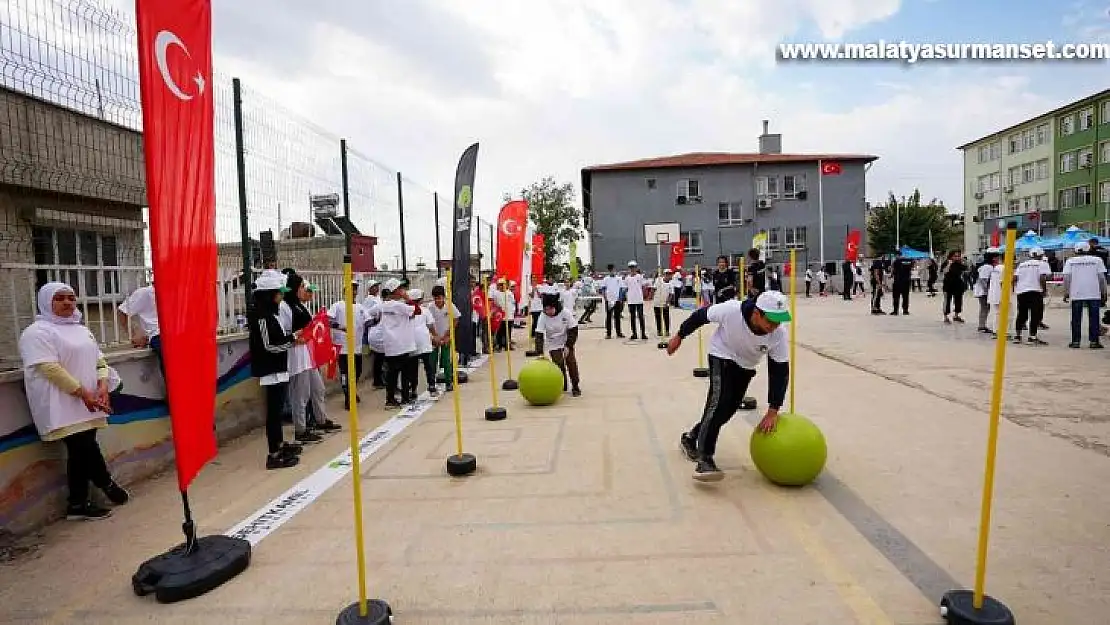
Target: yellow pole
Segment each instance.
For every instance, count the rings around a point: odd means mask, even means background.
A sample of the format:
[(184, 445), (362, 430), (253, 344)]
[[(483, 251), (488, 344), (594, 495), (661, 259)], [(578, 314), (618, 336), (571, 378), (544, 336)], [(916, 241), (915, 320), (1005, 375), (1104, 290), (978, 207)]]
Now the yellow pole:
[(356, 356), (355, 351), (355, 322), (353, 276), (351, 257), (347, 256), (344, 263), (344, 288), (345, 302), (347, 363), (348, 381), (347, 385), (349, 410), (348, 410), (350, 449), (353, 475), (352, 481), (355, 524), (356, 556), (358, 571), (359, 613), (364, 619), (368, 614), (363, 527), (363, 518), (361, 484), (361, 464), (359, 447), (357, 401), (356, 403), (357, 381), (354, 377)]
[(789, 414), (795, 414), (795, 382), (797, 378), (796, 359), (796, 327), (797, 319), (796, 296), (797, 269), (796, 260), (796, 250), (790, 249), (790, 301), (791, 319), (789, 327), (789, 349), (790, 371), (789, 394)]
[[(483, 277), (482, 282), (483, 295), (485, 302), (487, 325), (487, 330), (491, 345), (494, 343), (494, 335), (492, 327), (492, 311), (491, 302), (488, 289), (488, 277)], [(492, 406), (495, 408), (499, 406), (498, 402), (495, 365), (494, 351), (491, 347), (491, 352), (489, 360), (490, 366), (490, 383), (492, 398)]]
[(451, 370), (453, 391), (452, 392), (456, 433), (457, 455), (462, 455), (463, 449), (460, 391), (458, 379), (458, 362), (456, 348), (456, 338), (454, 309), (452, 303), (452, 270), (448, 269), (446, 273), (446, 307), (449, 319), (449, 327)]
[[(694, 282), (695, 294), (696, 310), (700, 310), (702, 306), (700, 266), (695, 264), (695, 277)], [(704, 368), (705, 366), (704, 343), (702, 330), (699, 326), (698, 331), (698, 366)]]
[(516, 311), (514, 306), (514, 310), (510, 311), (506, 311), (506, 319), (502, 322), (511, 324), (506, 329), (507, 347), (506, 356), (507, 380), (513, 380), (512, 357), (512, 334), (513, 326), (512, 324), (515, 320), (515, 315)]
[(741, 299), (746, 300), (748, 295), (748, 292), (746, 276), (746, 257), (741, 257), (739, 264), (739, 277), (740, 283), (738, 287), (741, 293)]
[(973, 604), (974, 610), (982, 609), (983, 603), (994, 485), (995, 469), (1004, 377), (1007, 329), (1014, 268), (1014, 261), (1016, 237), (1016, 226), (1012, 221), (1007, 227), (1003, 275), (1001, 284), (1002, 294), (999, 311), (998, 324), (1004, 324), (997, 333), (995, 352), (994, 375), (992, 388), (984, 479)]

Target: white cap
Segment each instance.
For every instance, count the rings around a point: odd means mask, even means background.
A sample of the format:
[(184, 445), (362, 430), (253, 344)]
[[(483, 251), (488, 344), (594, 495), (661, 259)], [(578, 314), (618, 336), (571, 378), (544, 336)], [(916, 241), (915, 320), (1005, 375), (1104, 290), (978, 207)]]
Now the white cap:
[(419, 301), (423, 299), (424, 294), (422, 290), (417, 288), (418, 289), (412, 289), (408, 291), (409, 298), (415, 301)]
[(380, 281), (370, 278), (372, 279), (368, 279), (366, 283), (366, 287), (368, 290), (377, 286), (381, 284)]
[(447, 280), (446, 276), (442, 276), (435, 281), (435, 285), (438, 286), (442, 286), (446, 287), (447, 285)]
[(287, 276), (275, 270), (264, 270), (255, 282), (255, 290), (263, 291), (278, 290), (284, 288), (287, 282)]
[(990, 247), (985, 250), (985, 253), (996, 254), (1001, 254), (1001, 252), (1000, 248), (996, 247)]
[(778, 323), (782, 323), (791, 321), (791, 316), (787, 300), (784, 294), (778, 291), (764, 291), (757, 299), (755, 305), (771, 321)]
[(1090, 246), (1088, 242), (1080, 242), (1075, 244), (1074, 249), (1077, 252), (1086, 252), (1090, 251)]
[(638, 266), (638, 263), (634, 260), (630, 260), (627, 265), (629, 267), (634, 267)]
[(396, 278), (390, 278), (385, 281), (383, 285), (383, 289), (387, 291), (393, 291), (397, 289), (401, 286), (401, 281)]
[(1029, 252), (1031, 256), (1039, 257), (1044, 255), (1044, 250), (1038, 247), (1033, 247)]

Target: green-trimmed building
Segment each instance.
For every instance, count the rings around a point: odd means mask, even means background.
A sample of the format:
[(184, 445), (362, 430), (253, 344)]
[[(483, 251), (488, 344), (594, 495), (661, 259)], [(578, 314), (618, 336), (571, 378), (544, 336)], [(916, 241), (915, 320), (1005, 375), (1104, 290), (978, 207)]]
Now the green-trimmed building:
[(1036, 230), (1047, 236), (1054, 235), (1073, 225), (1103, 236), (1110, 236), (1110, 93), (1108, 89), (991, 134), (959, 147), (963, 153), (964, 179), (965, 251), (977, 251), (987, 247), (994, 229), (1004, 230), (1006, 221), (1017, 220), (1020, 230)]

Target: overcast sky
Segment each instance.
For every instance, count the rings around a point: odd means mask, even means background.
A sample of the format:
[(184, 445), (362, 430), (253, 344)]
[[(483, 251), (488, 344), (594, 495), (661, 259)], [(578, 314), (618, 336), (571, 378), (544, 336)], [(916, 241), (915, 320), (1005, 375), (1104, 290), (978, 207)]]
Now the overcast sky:
[[(593, 0), (215, 0), (214, 9), (215, 66), (355, 144), (363, 152), (449, 196), (457, 157), (473, 141), (481, 142), (475, 204), (480, 214), (495, 215), (502, 196), (546, 175), (577, 184), (584, 165), (695, 151), (755, 151), (762, 118), (770, 119), (787, 152), (847, 152), (879, 155), (868, 181), (868, 199), (910, 192), (915, 186), (957, 208), (961, 205), (962, 167), (957, 145), (1110, 85), (1107, 64), (988, 62), (897, 64), (776, 64), (777, 42), (904, 40), (926, 42), (1110, 41), (1108, 3), (1029, 0)], [(127, 0), (111, 0), (134, 11)]]

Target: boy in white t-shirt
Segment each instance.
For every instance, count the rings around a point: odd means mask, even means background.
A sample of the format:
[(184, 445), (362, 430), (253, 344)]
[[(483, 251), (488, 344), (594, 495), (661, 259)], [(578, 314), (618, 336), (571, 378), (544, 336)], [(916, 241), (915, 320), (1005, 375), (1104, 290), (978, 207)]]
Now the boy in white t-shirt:
[(542, 345), (542, 349), (563, 372), (564, 380), (563, 391), (567, 390), (568, 376), (571, 386), (572, 397), (581, 396), (579, 371), (574, 349), (578, 336), (578, 324), (572, 312), (561, 308), (558, 294), (543, 294), (543, 311), (537, 326), (537, 341)]
[(990, 306), (988, 295), (991, 274), (994, 270), (994, 266), (1000, 262), (1000, 251), (996, 248), (988, 248), (984, 254), (983, 262), (976, 270), (973, 288), (973, 295), (979, 302), (978, 332), (990, 334), (991, 330), (988, 325)]
[(446, 288), (442, 285), (436, 285), (432, 290), (433, 304), (427, 309), (432, 316), (434, 328), (432, 339), (434, 348), (433, 357), (437, 370), (443, 370), (446, 383), (446, 390), (449, 392), (453, 390), (453, 381), (450, 332), (450, 324), (457, 324), (461, 313), (453, 303), (448, 310), (446, 296)]
[(804, 277), (805, 285), (805, 297), (810, 299), (811, 295), (811, 290), (812, 282), (814, 278), (814, 273), (812, 268), (807, 267), (805, 273)]
[[(361, 402), (361, 398), (357, 392), (357, 382), (361, 378), (363, 363), (362, 355), (364, 343), (365, 332), (369, 319), (364, 308), (357, 303), (354, 307), (355, 328), (353, 329), (355, 340), (355, 369), (354, 373), (348, 371), (346, 313), (346, 303), (344, 299), (340, 299), (329, 306), (328, 313), (333, 343), (339, 350), (338, 366), (341, 386), (343, 390), (345, 409), (349, 409), (348, 402), (348, 384), (354, 383), (356, 391), (356, 403)], [(351, 287), (356, 293), (359, 285), (356, 280)]]
[[(413, 355), (416, 350), (416, 343), (412, 320), (417, 311), (416, 307), (408, 304), (407, 282), (392, 278), (383, 283), (383, 290), (388, 292), (380, 305), (376, 308), (379, 328), (382, 334), (382, 348), (385, 356), (386, 380), (386, 408), (397, 408), (412, 401), (411, 390), (416, 373), (416, 361)], [(401, 402), (397, 400), (398, 389), (401, 395)]]
[(823, 267), (818, 269), (816, 276), (818, 283), (819, 291), (818, 295), (821, 297), (827, 297), (826, 288), (829, 277)]
[(655, 278), (653, 285), (653, 309), (657, 334), (661, 340), (670, 336), (670, 308), (674, 295), (673, 279), (671, 269), (666, 269), (663, 274)]
[(1022, 343), (1022, 333), (1028, 320), (1029, 334), (1027, 343), (1035, 345), (1047, 344), (1037, 337), (1043, 319), (1044, 307), (1044, 299), (1047, 293), (1047, 282), (1052, 272), (1047, 262), (1043, 259), (1044, 251), (1039, 248), (1035, 248), (1029, 251), (1031, 258), (1019, 264), (1015, 269), (1014, 286), (1017, 302), (1017, 309), (1014, 342), (1018, 344)]
[[(631, 329), (631, 340), (642, 339), (647, 340), (644, 313), (644, 291), (645, 279), (639, 268), (638, 263), (634, 260), (628, 262), (628, 274), (625, 278), (626, 299)], [(639, 327), (639, 335), (637, 331), (637, 320)]]
[(1100, 339), (1099, 308), (1107, 303), (1107, 293), (1106, 266), (1101, 258), (1091, 253), (1089, 242), (1082, 242), (1075, 245), (1076, 255), (1066, 260), (1063, 269), (1065, 288), (1071, 307), (1071, 341), (1068, 348), (1080, 348), (1082, 314), (1086, 310), (1089, 317), (1089, 348), (1094, 349), (1103, 349)]
[[(993, 265), (988, 276), (987, 301), (990, 308), (987, 327), (990, 334), (995, 337), (1000, 330), (1006, 333), (1006, 328), (1010, 327), (1010, 319), (1000, 319), (1002, 297), (1012, 297), (1012, 289), (1003, 287), (1004, 265), (1001, 261)], [(1011, 306), (1008, 314), (1012, 314), (1013, 308)]]
[(423, 364), (429, 394), (433, 397), (438, 395), (436, 384), (436, 369), (433, 352), (433, 339), (435, 331), (435, 323), (430, 308), (422, 306), (424, 293), (419, 289), (413, 289), (409, 291), (409, 302), (420, 308), (420, 312), (413, 315), (412, 323), (416, 349), (413, 356), (416, 360), (415, 367), (417, 375), (410, 376), (410, 397), (414, 398), (419, 394), (418, 390), (419, 366)]

